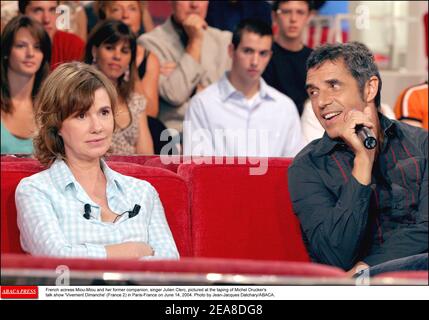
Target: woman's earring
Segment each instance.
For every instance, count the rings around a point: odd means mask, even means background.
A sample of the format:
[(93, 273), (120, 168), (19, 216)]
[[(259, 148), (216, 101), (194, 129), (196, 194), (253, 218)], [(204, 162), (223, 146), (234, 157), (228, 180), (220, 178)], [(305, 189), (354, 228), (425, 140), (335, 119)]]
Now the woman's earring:
[(124, 81), (127, 82), (129, 81), (129, 74), (130, 76), (129, 66), (125, 72), (124, 77)]
[(96, 65), (96, 59), (94, 55), (92, 62), (92, 65)]

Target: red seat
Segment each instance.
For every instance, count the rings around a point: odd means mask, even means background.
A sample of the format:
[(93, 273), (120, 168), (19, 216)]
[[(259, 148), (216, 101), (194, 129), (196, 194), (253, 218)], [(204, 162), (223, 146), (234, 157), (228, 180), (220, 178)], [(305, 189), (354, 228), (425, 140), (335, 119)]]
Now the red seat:
[(0, 161), (3, 162), (13, 162), (28, 161), (37, 162), (37, 160), (29, 157), (19, 157), (12, 155), (1, 155), (0, 157)]
[[(292, 159), (268, 159), (268, 171), (263, 175), (250, 175), (249, 171), (259, 159), (250, 159), (244, 164), (238, 164), (238, 159), (232, 160), (237, 164), (183, 164), (179, 166), (178, 173), (187, 181), (190, 190), (192, 239), (194, 256), (201, 257), (232, 258), (266, 260), (302, 261), (308, 262), (309, 258), (301, 237), (299, 221), (293, 212), (287, 186), (287, 171)], [(224, 163), (230, 160), (224, 159)]]
[[(141, 179), (146, 180), (152, 184), (158, 192), (165, 211), (168, 222), (181, 256), (192, 256), (192, 251), (190, 228), (189, 206), (188, 197), (188, 189), (186, 184), (182, 178), (170, 171), (158, 168), (146, 167), (132, 163), (113, 162), (109, 162), (109, 166), (113, 169), (121, 173)], [(44, 169), (37, 161), (19, 161), (17, 162), (1, 162), (1, 253), (22, 253), (19, 237), (19, 232), (16, 220), (16, 210), (14, 196), (16, 188), (20, 180)]]
[(9, 269), (15, 270), (22, 269), (51, 270), (55, 275), (54, 271), (58, 265), (67, 265), (70, 270), (75, 271), (125, 272), (128, 274), (131, 272), (142, 272), (189, 273), (243, 274), (250, 275), (269, 275), (288, 276), (317, 277), (336, 278), (345, 276), (345, 272), (340, 269), (334, 267), (323, 265), (298, 262), (266, 261), (245, 260), (235, 259), (187, 258), (183, 258), (178, 261), (169, 260), (161, 261), (112, 260), (86, 259), (72, 259), (44, 257), (33, 257), (28, 255), (4, 254), (1, 258), (1, 266), (2, 270)]

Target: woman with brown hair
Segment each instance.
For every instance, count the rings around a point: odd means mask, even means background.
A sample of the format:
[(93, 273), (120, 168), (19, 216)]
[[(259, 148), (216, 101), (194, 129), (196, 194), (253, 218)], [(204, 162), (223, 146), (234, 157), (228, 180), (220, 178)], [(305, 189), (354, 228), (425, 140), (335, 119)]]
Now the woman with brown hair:
[(113, 137), (112, 150), (113, 154), (153, 154), (153, 143), (148, 126), (146, 111), (147, 101), (145, 96), (134, 92), (134, 83), (136, 80), (136, 69), (135, 65), (136, 49), (136, 41), (135, 37), (127, 25), (119, 21), (113, 20), (106, 20), (99, 23), (90, 34), (87, 44), (84, 61), (88, 64), (92, 64), (98, 68), (114, 85), (118, 92), (119, 98), (118, 111), (116, 115), (116, 122), (118, 127)]
[(46, 80), (36, 100), (36, 118), (39, 129), (38, 134), (34, 141), (36, 158), (49, 169), (23, 179), (18, 186), (15, 196), (22, 247), (27, 252), (33, 255), (64, 257), (154, 259), (178, 259), (178, 253), (157, 192), (148, 182), (120, 174), (110, 169), (102, 159), (111, 146), (118, 103), (116, 90), (111, 81), (102, 73), (91, 66), (77, 62), (61, 64)]
[(1, 154), (13, 154), (20, 153), (31, 154), (33, 149), (32, 139), (35, 129), (33, 110), (33, 100), (38, 91), (41, 84), (49, 72), (49, 64), (51, 52), (51, 45), (49, 37), (42, 25), (26, 16), (20, 16), (12, 19), (4, 28), (1, 38), (1, 101)]

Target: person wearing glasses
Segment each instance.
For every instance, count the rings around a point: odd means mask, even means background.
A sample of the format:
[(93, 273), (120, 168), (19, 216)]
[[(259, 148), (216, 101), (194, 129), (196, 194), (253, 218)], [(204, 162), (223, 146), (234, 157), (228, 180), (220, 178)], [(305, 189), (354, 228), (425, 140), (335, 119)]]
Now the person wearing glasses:
[(36, 101), (36, 120), (39, 130), (34, 140), (36, 158), (48, 169), (21, 180), (15, 194), (22, 249), (32, 255), (76, 258), (169, 259), (178, 259), (179, 255), (158, 194), (152, 185), (145, 181), (120, 174), (110, 169), (103, 159), (110, 147), (115, 126), (118, 98), (114, 85), (104, 74), (93, 67), (79, 62), (64, 63), (56, 69), (43, 84)]
[(288, 96), (294, 101), (300, 115), (302, 115), (304, 104), (308, 97), (305, 87), (306, 75), (306, 62), (312, 51), (313, 50), (304, 45), (303, 38), (305, 29), (314, 14), (312, 3), (314, 1), (274, 1), (272, 8), (272, 15), (273, 23), (277, 26), (278, 30), (273, 46), (273, 56), (263, 75), (264, 80), (271, 86)]

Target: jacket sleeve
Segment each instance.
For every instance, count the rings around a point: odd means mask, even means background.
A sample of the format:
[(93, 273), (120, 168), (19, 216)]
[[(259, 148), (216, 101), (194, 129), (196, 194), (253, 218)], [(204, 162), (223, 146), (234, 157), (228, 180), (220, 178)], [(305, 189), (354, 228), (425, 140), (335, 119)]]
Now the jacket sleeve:
[(294, 211), (298, 216), (303, 230), (309, 242), (309, 249), (318, 262), (336, 266), (348, 270), (357, 262), (361, 240), (364, 236), (367, 227), (371, 190), (370, 186), (362, 186), (352, 175), (349, 181), (341, 186), (338, 197), (332, 194), (322, 180), (318, 173), (309, 160), (302, 159), (292, 165), (288, 172), (289, 180), (288, 184)]

